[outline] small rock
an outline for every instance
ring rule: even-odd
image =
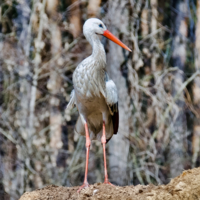
[[[96,189],[94,190],[93,191],[93,195],[94,195],[100,190]]]

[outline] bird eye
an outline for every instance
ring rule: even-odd
[[[99,24],[99,27],[102,28],[103,28],[102,24]]]

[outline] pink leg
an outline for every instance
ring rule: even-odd
[[[103,132],[102,136],[101,141],[103,145],[103,149],[104,159],[104,169],[105,177],[104,184],[107,184],[114,185],[110,183],[108,179],[107,169],[106,158],[106,151],[105,149],[106,139],[105,126],[105,122],[103,122]]]
[[[85,176],[83,185],[79,187],[78,191],[76,192],[80,192],[83,188],[89,187],[88,181],[87,180],[88,168],[89,152],[91,142],[90,140],[88,128],[87,123],[85,123],[86,140],[86,159],[85,172]]]

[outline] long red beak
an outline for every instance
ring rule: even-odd
[[[103,36],[104,36],[117,44],[123,48],[131,52],[133,51],[124,44],[116,37],[110,32],[107,30],[105,32],[104,30]]]

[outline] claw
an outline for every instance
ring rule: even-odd
[[[83,184],[83,185],[79,187],[80,188],[76,191],[79,193],[82,189],[86,188],[90,187],[89,186],[88,182],[84,183]]]
[[[108,184],[112,186],[116,186],[114,185],[107,180],[106,181],[105,179],[104,184]]]

